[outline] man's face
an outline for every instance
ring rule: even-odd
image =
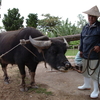
[[[88,16],[88,20],[91,26],[93,24],[97,21],[98,16],[97,18],[97,16],[89,15]]]

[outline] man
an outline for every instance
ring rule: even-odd
[[[97,20],[100,15],[100,13],[97,6],[95,6],[93,7],[87,11],[86,11],[82,13],[86,13],[88,16],[88,24],[85,25],[82,30],[81,35],[80,45],[79,52],[80,50],[80,55],[83,59],[82,58],[83,68],[84,83],[83,85],[78,87],[79,90],[86,90],[91,89],[91,83],[90,79],[92,79],[93,84],[93,88],[94,88],[92,93],[90,95],[91,98],[97,98],[99,94],[99,89],[98,82],[100,79],[98,81],[98,76],[100,68],[100,62],[98,66],[97,63],[99,59],[100,45],[100,22],[97,21]],[[88,57],[90,55],[89,60],[89,64],[87,67]],[[93,70],[89,69],[89,65],[90,67],[91,68],[95,70]],[[92,50],[90,54],[89,55],[90,50]],[[96,64],[97,66],[97,67],[96,69]],[[85,68],[88,67],[87,69]]]

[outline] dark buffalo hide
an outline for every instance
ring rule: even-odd
[[[36,40],[37,37],[40,37],[44,35],[39,31],[34,28],[32,28],[28,27],[28,28],[21,29],[16,31],[10,31],[3,33],[0,34],[0,54],[1,56],[0,61],[5,78],[4,81],[8,83],[9,83],[7,72],[6,68],[8,64],[17,64],[21,74],[22,78],[22,80],[20,90],[23,91],[27,90],[26,86],[25,85],[25,80],[24,80],[26,75],[25,70],[25,64],[29,69],[29,70],[31,77],[31,82],[30,84],[33,88],[35,85],[35,73],[37,66],[39,62],[44,61],[50,65],[53,68],[57,70],[66,70],[70,67],[70,63],[69,62],[65,56],[65,55],[67,48],[65,43],[59,40],[55,39],[50,39],[47,37],[43,38],[40,40]],[[22,39],[27,40],[28,40],[25,45],[25,41],[20,43],[20,42]],[[27,49],[23,47],[23,45],[28,48],[28,50]],[[7,51],[12,50],[9,52]],[[30,52],[28,51],[29,50],[30,50]],[[15,49],[12,49],[13,48]]]

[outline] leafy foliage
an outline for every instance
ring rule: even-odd
[[[33,27],[36,28],[37,26],[38,21],[38,17],[37,14],[29,14],[28,16],[28,20],[27,18],[26,21],[27,26]]]
[[[49,37],[55,37],[69,35],[78,34],[79,33],[79,29],[74,25],[76,24],[71,25],[73,24],[67,20],[69,19],[67,17],[66,21],[60,21],[60,18],[59,20],[59,24],[58,24],[53,27],[48,27],[52,30],[49,30],[45,27],[40,28],[40,29],[43,33]]]
[[[77,28],[78,26],[81,30],[83,27],[87,22],[84,18],[85,17],[81,14],[79,14],[78,17],[79,21],[77,21]]]
[[[69,42],[70,48],[69,46],[70,49],[77,48],[78,49],[80,42],[80,40],[75,40],[77,41],[71,41]]]
[[[19,17],[21,16],[19,12],[19,9],[13,8],[12,10],[8,9],[8,14],[4,14],[4,17],[2,21],[7,32],[8,31],[13,30],[17,30],[22,27],[24,26],[22,25],[24,20],[23,21],[24,17]]]
[[[55,36],[60,36],[71,35],[79,33],[78,32],[78,30],[76,26],[74,25],[76,24],[71,25],[73,24],[67,20],[69,19],[67,17],[66,21],[62,21],[61,25],[57,26],[54,28],[52,29],[54,29],[53,32],[55,34],[57,35]]]
[[[55,37],[56,35],[51,31],[47,31],[47,29],[45,28],[41,28],[41,30],[38,26],[37,29],[40,30],[43,34],[48,36],[49,37]]]
[[[61,24],[60,18],[61,20],[61,18],[53,16],[49,15],[51,14],[45,14],[47,15],[42,14],[42,17],[43,15],[44,19],[38,21],[38,25],[39,27],[37,28],[41,29],[45,29],[47,32],[50,31],[48,32],[52,31],[52,27],[53,29],[56,25],[57,26]]]
[[[76,40],[78,41],[70,41],[69,45],[79,45],[80,44],[80,40]]]

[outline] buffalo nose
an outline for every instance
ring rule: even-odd
[[[66,68],[69,68],[67,69],[71,68],[71,63],[69,61],[65,61],[67,62],[64,62]]]

